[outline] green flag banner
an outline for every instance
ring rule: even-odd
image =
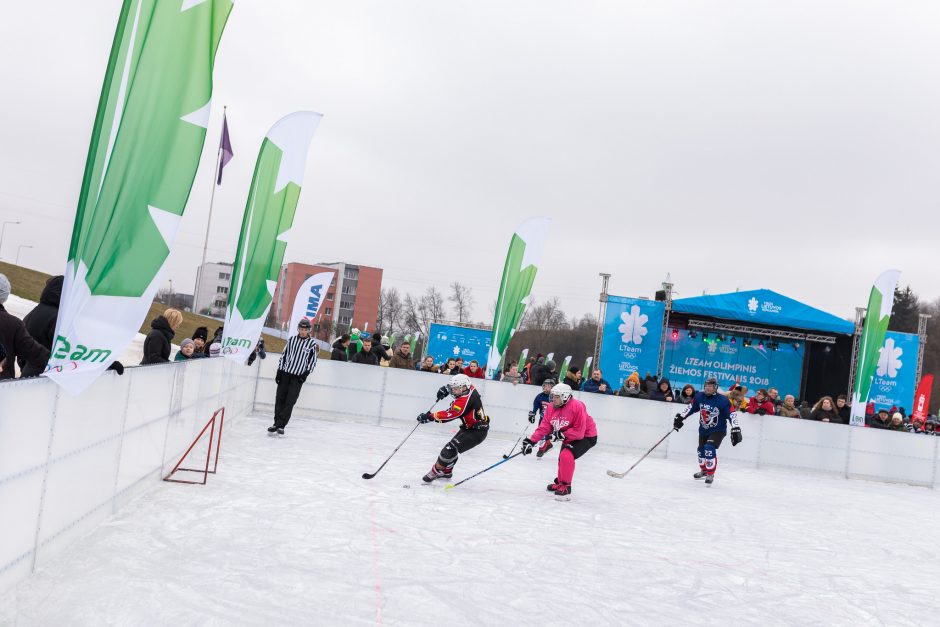
[[[504,351],[522,318],[529,301],[532,288],[537,272],[551,220],[545,217],[535,217],[523,221],[517,228],[511,239],[500,286],[494,319],[490,351],[487,362],[487,378],[492,378],[494,373],[499,369]]]
[[[572,357],[573,356],[568,355],[570,356],[566,356],[562,364],[558,377],[559,382],[563,381],[568,371]]]
[[[894,292],[899,280],[900,270],[887,270],[877,278],[872,288],[862,333],[855,380],[852,393],[852,402],[850,414],[850,424],[854,426],[865,426],[865,411],[873,378],[887,330],[893,305]]]
[[[284,117],[272,126],[261,145],[247,201],[233,270],[221,350],[224,356],[239,363],[245,362],[259,340],[264,322],[273,300],[273,294],[287,245],[286,235],[292,224],[299,199],[309,146],[323,115],[313,112],[297,112]]]
[[[173,2],[150,0],[125,0],[119,17],[98,106],[77,207],[55,335],[47,375],[70,393],[77,394],[91,384],[117,357],[133,339],[152,302],[195,177],[209,120],[213,65],[222,33],[232,6],[232,0],[188,0]]]

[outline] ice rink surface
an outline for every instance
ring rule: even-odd
[[[544,488],[555,476],[557,448],[541,460],[521,456],[448,492],[420,480],[454,429],[446,425],[423,425],[376,478],[365,482],[360,474],[374,471],[411,428],[367,426],[296,418],[281,439],[264,433],[271,419],[257,415],[227,424],[218,474],[205,487],[160,483],[0,599],[0,625],[508,625],[526,623],[543,625],[937,625],[939,620],[940,550],[936,539],[940,497],[933,490],[721,464],[712,489],[691,479],[697,463],[648,459],[624,479],[609,478],[606,469],[625,470],[637,457],[597,448],[578,461],[571,502],[557,502]],[[455,481],[499,460],[513,442],[493,436],[459,459]]]

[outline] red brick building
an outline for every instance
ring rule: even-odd
[[[313,321],[315,336],[322,329],[324,334],[336,335],[350,327],[363,328],[367,322],[369,329],[375,329],[377,320],[383,269],[338,262],[314,264],[288,263],[281,268],[267,325],[280,329],[289,323],[293,304],[298,291],[305,280],[311,276],[320,272],[331,271],[336,273],[318,313]],[[328,319],[331,324],[324,324]]]

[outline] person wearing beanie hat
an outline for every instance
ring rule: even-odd
[[[186,361],[195,358],[195,345],[193,339],[186,338],[180,343],[180,348],[174,358],[174,361]]]
[[[196,328],[191,337],[194,343],[194,358],[207,357],[207,348],[206,344],[208,339],[208,328],[204,326],[201,326]]]
[[[888,430],[899,431],[907,431],[907,428],[904,422],[904,418],[903,414],[899,412],[895,412],[892,417]]]
[[[208,357],[212,358],[221,356],[221,342],[217,341],[213,341],[209,346],[209,352]]]
[[[649,395],[642,389],[638,372],[634,371],[630,376],[625,379],[621,387],[616,393],[617,396],[629,398],[648,399]]]
[[[0,374],[0,380],[15,378],[15,365],[19,359],[23,359],[24,370],[34,370],[38,372],[42,372],[51,352],[39,343],[29,334],[24,323],[18,318],[6,311],[4,304],[8,299],[12,290],[10,282],[4,274],[0,274],[0,343],[4,348],[6,355],[3,370]]]
[[[530,382],[535,385],[541,386],[544,381],[549,378],[555,379],[556,378],[554,370],[555,366],[555,362],[551,360],[547,360],[542,362],[537,362],[532,368]]]
[[[875,416],[871,420],[869,426],[876,429],[889,429],[891,422],[887,408],[880,408]]]

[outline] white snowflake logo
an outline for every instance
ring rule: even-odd
[[[452,350],[453,354],[456,356],[460,354],[460,347],[456,345],[455,345]]]
[[[895,378],[904,363],[899,359],[903,354],[903,349],[896,347],[893,338],[887,339],[883,348],[882,348],[876,371],[877,375],[883,377],[887,374],[888,378]]]
[[[627,344],[632,343],[638,345],[642,343],[644,337],[648,332],[645,325],[649,318],[646,314],[642,314],[638,305],[634,305],[627,311],[620,314],[622,324],[618,326],[618,330],[622,335],[622,341]]]
[[[759,301],[755,297],[751,297],[747,304],[748,310],[753,313],[757,311],[759,305]]]

